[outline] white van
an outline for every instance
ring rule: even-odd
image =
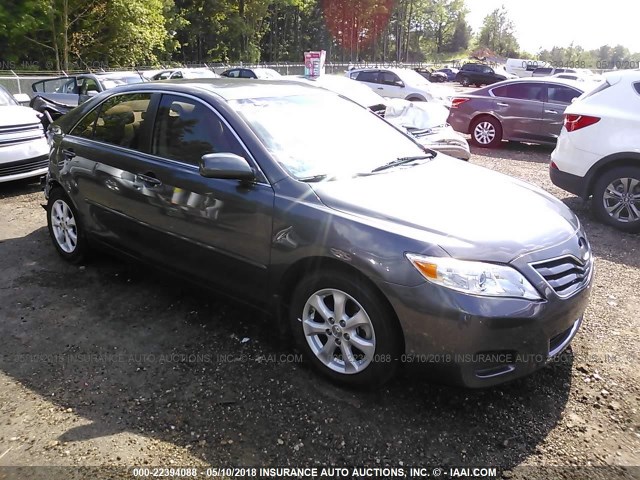
[[[514,74],[520,77],[531,77],[534,70],[538,68],[547,67],[551,67],[548,63],[543,61],[528,59],[521,59],[511,58],[506,61],[505,68],[508,73]]]

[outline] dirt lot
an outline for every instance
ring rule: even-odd
[[[550,185],[547,170],[548,148],[507,143],[501,150],[475,152],[470,161],[538,184],[564,200],[584,221],[596,256],[597,268],[594,291],[583,326],[573,343],[573,353],[531,377],[498,388],[471,391],[435,385],[407,372],[379,393],[347,391],[328,384],[290,356],[291,350],[276,339],[274,326],[258,313],[146,268],[103,256],[82,267],[67,266],[56,254],[48,239],[40,187],[24,182],[0,185],[0,466],[214,466],[357,466],[500,466],[507,470],[505,477],[531,478],[536,472],[544,478],[638,478],[640,470],[616,467],[640,465],[640,380],[638,336],[640,329],[640,237],[619,233],[594,222],[583,202]],[[39,472],[0,468],[0,478],[30,478]],[[62,470],[62,478],[71,478],[72,470]],[[55,470],[43,470],[50,479]]]

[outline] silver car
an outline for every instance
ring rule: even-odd
[[[448,122],[458,132],[471,134],[471,142],[481,147],[495,148],[504,140],[518,141],[542,144],[555,144],[562,128],[564,112],[567,106],[590,86],[591,83],[552,78],[522,78],[497,83],[475,91],[469,94],[459,95],[453,99]]]

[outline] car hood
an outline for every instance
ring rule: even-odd
[[[6,127],[22,125],[30,125],[40,123],[40,119],[37,115],[36,111],[31,108],[22,106],[12,105],[10,106],[6,106],[0,107],[0,127]]]
[[[574,235],[580,227],[577,217],[560,201],[537,187],[499,173],[439,154],[435,159],[416,166],[395,168],[380,173],[348,180],[335,180],[311,185],[323,204],[335,210],[384,223],[383,228],[430,243],[436,243],[454,257],[458,258],[507,263],[524,254],[559,244]]]

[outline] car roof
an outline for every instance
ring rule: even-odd
[[[221,78],[199,79],[188,79],[157,81],[135,84],[120,87],[116,90],[122,93],[130,90],[145,91],[163,91],[170,90],[183,93],[212,93],[228,101],[250,98],[282,97],[287,96],[315,94],[326,94],[330,92],[296,81],[244,79],[240,80],[223,77]]]
[[[515,79],[511,79],[499,82],[488,86],[487,89],[495,88],[495,87],[507,84],[526,83],[546,83],[561,84],[573,87],[580,90],[584,90],[584,86],[585,82],[566,79],[548,76],[543,77],[524,77]]]

